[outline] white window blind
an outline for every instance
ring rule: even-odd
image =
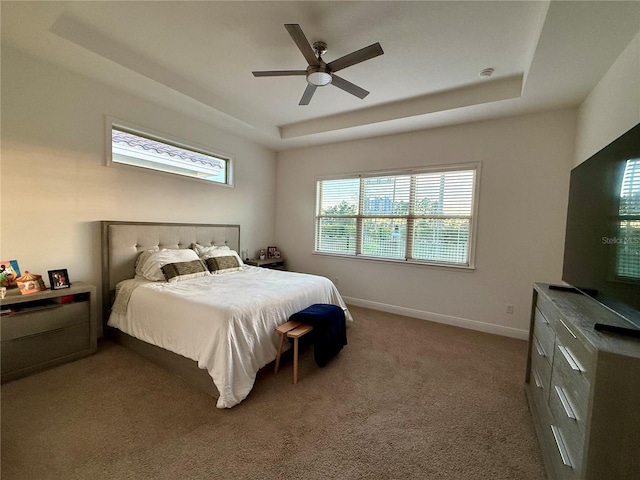
[[[356,255],[356,225],[359,197],[358,188],[359,178],[347,178],[324,182],[317,182],[317,207],[318,211],[316,229],[316,250],[328,253],[348,254]]]
[[[316,236],[315,252],[367,257],[392,260],[468,267],[472,266],[472,249],[477,165],[447,170],[434,170],[411,172],[386,173],[382,175],[360,175],[356,177],[317,180]]]
[[[617,258],[617,276],[635,280],[640,279],[640,159],[631,159],[626,162],[621,188],[619,210],[619,236]]]

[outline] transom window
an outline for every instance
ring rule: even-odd
[[[473,267],[473,248],[476,202],[476,180],[479,164],[454,168],[375,174],[363,174],[340,178],[321,179],[317,181],[315,253],[321,253],[460,267]]]
[[[111,163],[124,164],[203,180],[220,184],[231,185],[230,169],[231,159],[223,156],[217,155],[201,150],[170,142],[160,138],[145,134],[123,127],[111,125]]]

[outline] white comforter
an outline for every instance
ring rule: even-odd
[[[229,408],[241,402],[252,389],[258,369],[275,359],[278,341],[274,328],[287,320],[289,316],[315,303],[327,303],[344,307],[348,323],[353,321],[335,285],[324,277],[245,266],[241,271],[219,275],[215,275],[174,283],[154,282],[136,286],[131,294],[125,315],[112,312],[108,324],[130,335],[196,361],[199,367],[208,370],[220,394],[217,404],[217,408]]]

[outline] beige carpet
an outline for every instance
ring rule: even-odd
[[[348,331],[349,345],[322,370],[315,365],[311,348],[302,353],[299,385],[291,384],[292,365],[287,357],[277,377],[270,370],[261,372],[249,397],[234,409],[217,410],[214,400],[121,346],[103,341],[97,355],[2,385],[2,479],[386,479],[541,479],[545,478],[523,387],[526,358],[526,342],[369,310],[351,306],[356,323]]]

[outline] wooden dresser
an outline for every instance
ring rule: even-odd
[[[590,298],[579,293],[551,290],[547,284],[534,284],[526,380],[526,394],[549,479],[627,480],[640,479],[640,339],[621,335],[596,331],[593,326],[597,322],[625,326],[630,326],[616,315]]]
[[[69,288],[57,290],[47,290],[27,295],[21,295],[17,289],[11,290],[1,302],[3,309],[12,310],[0,318],[1,356],[1,382],[4,383],[50,367],[95,353],[97,349],[96,287],[82,282],[76,282]]]

